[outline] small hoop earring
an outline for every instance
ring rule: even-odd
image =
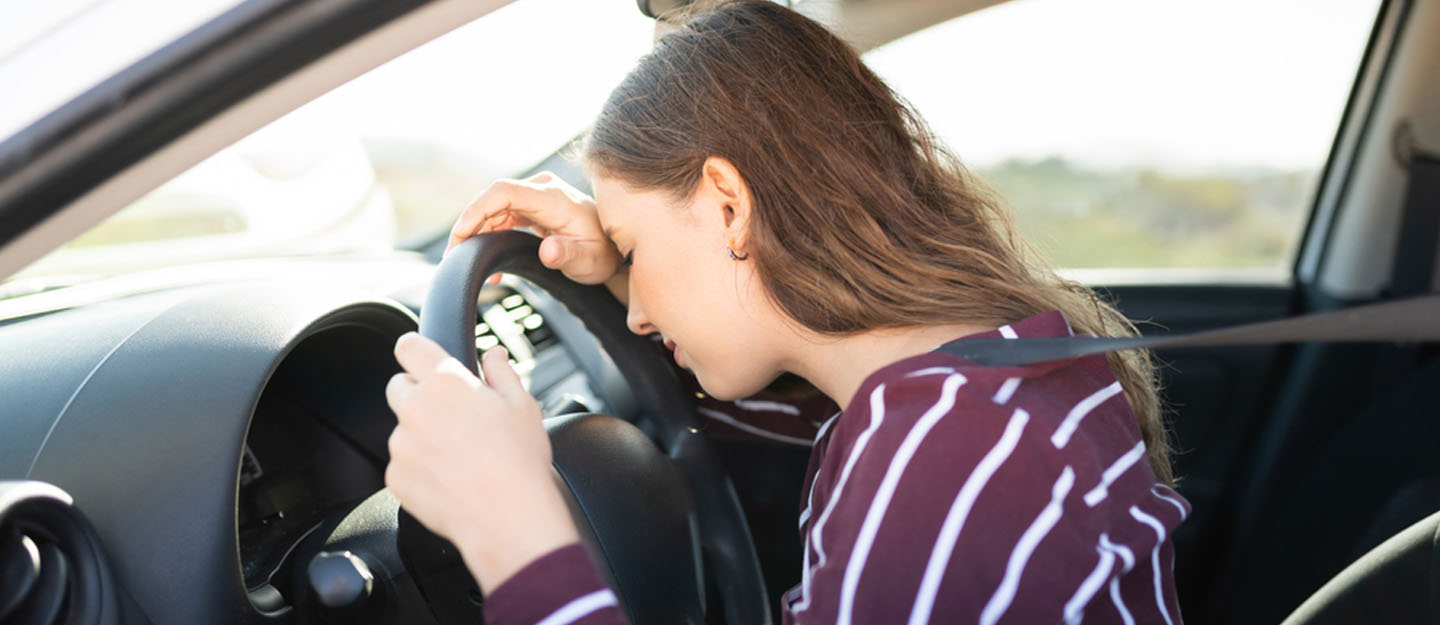
[[[733,261],[743,261],[749,258],[748,253],[742,256],[735,253],[731,247],[727,246],[727,251],[729,258]]]

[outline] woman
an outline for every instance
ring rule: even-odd
[[[1152,365],[1144,352],[992,370],[933,349],[965,336],[1111,335],[1133,331],[1125,319],[1086,288],[1065,282],[1028,258],[998,203],[941,147],[918,118],[833,33],[794,12],[764,0],[742,0],[699,10],[664,38],[616,89],[581,146],[594,191],[593,200],[549,176],[492,184],[457,221],[451,245],[478,232],[529,225],[542,235],[541,261],[582,283],[606,283],[629,306],[628,325],[636,333],[658,333],[711,396],[724,400],[748,397],[788,371],[806,379],[845,410],[823,426],[816,438],[801,519],[805,550],[802,582],[783,598],[787,623],[1057,622],[1178,623],[1169,536],[1189,507],[1173,489]],[[483,383],[424,338],[407,334],[396,347],[403,368],[386,393],[401,422],[392,437],[387,484],[414,516],[457,545],[488,598],[491,624],[618,623],[624,620],[584,552],[550,473],[550,450],[537,408],[498,347],[482,358]]]

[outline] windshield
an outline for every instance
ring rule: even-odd
[[[869,52],[865,61],[919,109],[942,140],[1002,193],[1024,235],[1060,268],[1111,271],[1082,281],[1114,281],[1117,268],[1157,283],[1192,275],[1203,279],[1284,281],[1376,9],[1376,0],[1315,5],[1304,0],[1277,0],[1260,8],[1244,0],[1195,4],[1116,0],[1016,0],[929,27]],[[586,0],[518,0],[382,66],[263,128],[144,197],[0,287],[0,297],[152,267],[226,259],[321,253],[383,254],[435,240],[475,194],[496,178],[521,176],[543,167],[565,173],[564,147],[589,123],[610,91],[651,46],[653,23],[627,4]]]
[[[0,3],[0,88],[5,93],[0,111],[0,140],[6,139],[93,86],[240,3],[239,0],[48,0]]]
[[[651,46],[653,22],[629,5],[578,0],[519,0],[410,52],[322,96],[202,162],[12,278],[8,289],[0,288],[0,297],[36,290],[17,286],[21,279],[36,287],[61,286],[108,275],[182,263],[282,255],[347,253],[382,254],[431,239],[448,226],[477,192],[495,178],[521,176],[562,151],[589,123],[611,90]]]

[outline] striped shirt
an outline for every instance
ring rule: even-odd
[[[1157,481],[1148,463],[1136,420],[1103,356],[1017,367],[986,368],[940,351],[899,361],[868,376],[845,411],[821,425],[815,439],[799,524],[804,546],[802,580],[783,597],[784,623],[910,623],[1181,623],[1174,586],[1171,534],[1189,512],[1188,501]],[[599,625],[625,622],[609,590],[604,588],[581,547],[573,545],[544,556],[496,589],[487,606],[487,622],[498,625]],[[1052,311],[979,336],[1063,336],[1071,332],[1062,315]]]

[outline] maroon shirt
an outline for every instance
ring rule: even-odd
[[[1157,481],[1147,462],[1136,419],[1102,356],[1008,368],[983,368],[951,354],[933,352],[899,361],[868,376],[845,411],[822,425],[815,440],[800,520],[805,562],[801,583],[784,596],[784,623],[1092,623],[1181,623],[1173,581],[1173,551],[1169,536],[1190,511],[1188,501]],[[623,624],[613,593],[604,587],[582,548],[574,544],[544,556],[495,589],[487,605],[487,621],[493,625]],[[980,336],[1064,336],[1071,332],[1062,315],[1052,311]]]

